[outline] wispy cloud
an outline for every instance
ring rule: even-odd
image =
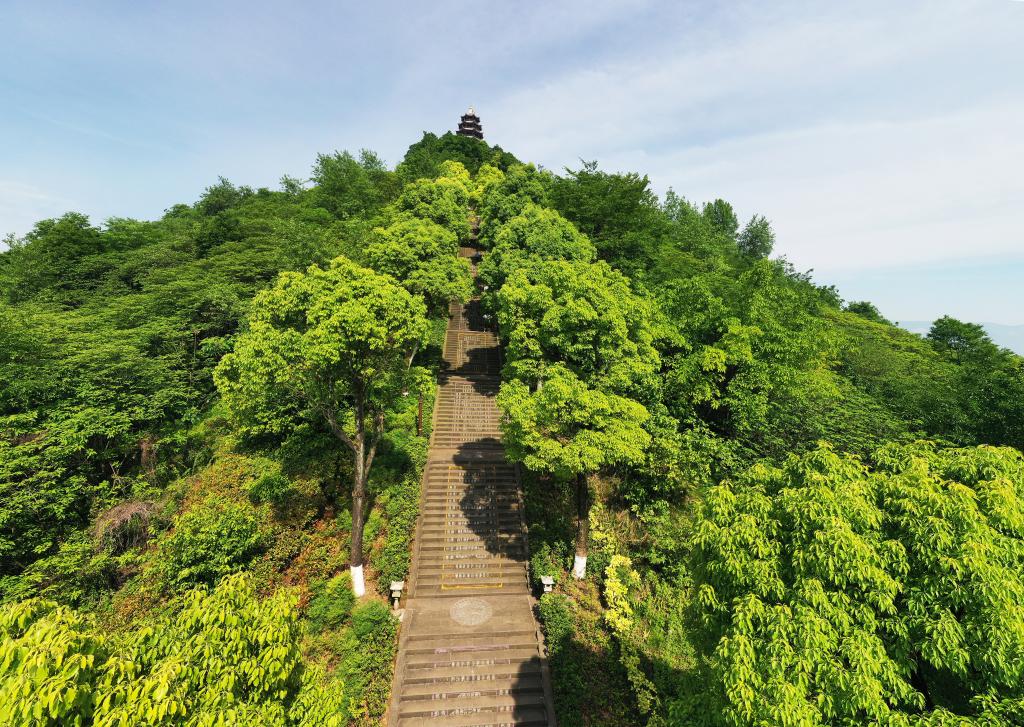
[[[700,34],[646,56],[571,72],[509,92],[492,111],[498,135],[513,137],[512,147],[553,166],[596,157],[610,167],[648,172],[661,191],[670,186],[698,201],[723,196],[746,213],[763,212],[775,220],[781,251],[802,265],[828,269],[882,266],[979,254],[1024,253],[1024,242],[1016,220],[1024,195],[1024,176],[1018,172],[1024,156],[1024,98],[1009,85],[1010,68],[997,65],[1001,55],[1024,62],[1024,54],[1010,38],[1024,29],[1024,14],[1009,15],[989,3],[923,3],[863,14],[850,10],[811,17],[800,5],[770,17],[759,11],[745,10],[717,35]],[[973,64],[995,64],[984,72],[964,73]]]

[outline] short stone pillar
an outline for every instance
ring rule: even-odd
[[[390,592],[393,609],[397,610],[398,609],[405,583],[404,581],[392,581],[390,585]]]
[[[544,593],[549,593],[553,591],[554,581],[554,577],[547,575],[542,575],[540,578]]]

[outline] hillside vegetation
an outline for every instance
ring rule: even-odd
[[[560,725],[998,725],[1024,722],[1024,360],[992,343],[978,326],[942,317],[924,338],[895,327],[869,302],[850,302],[773,255],[774,231],[761,215],[741,224],[727,201],[694,204],[672,193],[658,200],[640,174],[607,174],[591,163],[553,175],[474,139],[426,134],[392,170],[371,153],[320,155],[310,185],[285,177],[278,191],[240,187],[222,179],[192,205],[174,205],[157,222],[111,219],[98,226],[76,212],[40,223],[0,258],[0,725],[337,725],[378,723],[388,701],[397,628],[383,595],[407,570],[448,301],[472,294],[468,266],[457,256],[474,210],[481,220],[483,305],[498,325],[505,361],[500,399],[506,448],[525,468],[532,577],[556,576],[556,591],[540,598]]]

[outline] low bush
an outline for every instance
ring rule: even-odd
[[[199,584],[212,585],[225,575],[239,571],[252,561],[265,546],[265,538],[258,513],[249,506],[216,498],[211,498],[174,519],[173,530],[160,540],[158,552],[158,570],[161,582],[171,590]]]
[[[321,581],[313,584],[311,589],[312,595],[307,610],[307,616],[311,629],[316,632],[336,629],[348,623],[351,617],[355,602],[350,575],[346,572],[327,581]]]

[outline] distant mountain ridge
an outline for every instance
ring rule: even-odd
[[[982,322],[983,327],[993,342],[1000,346],[1011,350],[1020,355],[1024,356],[1024,325],[1010,325]],[[929,321],[902,321],[897,324],[906,330],[923,335],[927,334],[933,323]]]

